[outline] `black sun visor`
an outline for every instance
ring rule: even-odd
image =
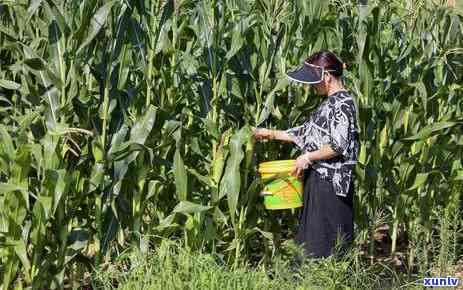
[[[309,84],[316,84],[322,82],[323,76],[325,71],[333,71],[331,70],[325,70],[323,67],[312,64],[305,62],[304,63],[301,67],[287,73],[287,77],[292,80],[297,82]]]

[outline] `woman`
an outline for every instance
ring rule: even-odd
[[[272,139],[290,142],[294,143],[303,152],[296,160],[292,174],[300,177],[304,172],[304,206],[299,219],[299,228],[295,239],[297,243],[303,246],[307,255],[317,258],[325,257],[335,254],[344,254],[353,239],[353,210],[354,180],[355,176],[354,169],[358,154],[359,146],[357,115],[357,106],[355,101],[346,90],[341,79],[345,65],[335,54],[329,51],[320,51],[308,58],[300,68],[287,74],[291,80],[306,84],[312,84],[318,94],[327,96],[324,100],[303,125],[283,131],[260,128],[254,129],[253,134],[256,139]]]

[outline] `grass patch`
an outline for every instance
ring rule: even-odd
[[[165,240],[153,252],[146,254],[132,249],[119,256],[117,260],[106,268],[95,273],[93,283],[96,288],[111,289],[253,289],[357,289],[387,289],[403,287],[411,288],[420,279],[396,271],[387,264],[379,263],[370,265],[360,257],[358,252],[353,250],[346,256],[338,261],[332,257],[319,260],[306,259],[296,264],[295,259],[297,249],[289,245],[277,256],[273,259],[271,264],[252,267],[244,263],[235,268],[226,264],[219,255],[209,253],[193,252],[179,243]]]
[[[439,214],[433,225],[434,235],[426,235],[426,228],[418,224],[409,234],[408,247],[413,250],[403,257],[402,266],[397,266],[393,259],[372,259],[362,251],[362,235],[358,234],[355,244],[344,257],[337,260],[333,257],[317,260],[302,258],[301,249],[288,240],[281,244],[271,262],[266,263],[267,259],[262,259],[260,263],[250,264],[250,259],[242,259],[237,265],[227,262],[223,254],[192,250],[186,246],[183,239],[176,241],[165,239],[160,239],[152,249],[142,252],[136,248],[130,248],[120,254],[104,267],[93,273],[91,284],[96,289],[263,289],[422,289],[422,278],[427,277],[438,277],[455,276],[459,278],[462,286],[463,273],[462,243],[463,239],[461,211],[449,208],[438,210]]]

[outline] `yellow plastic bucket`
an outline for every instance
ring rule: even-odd
[[[290,175],[291,172],[294,167],[295,160],[280,160],[276,161],[271,161],[260,163],[258,171],[259,171],[264,187],[260,194],[264,196],[264,205],[266,209],[274,210],[279,209],[287,209],[301,207],[303,204],[303,189],[302,182],[297,178]]]

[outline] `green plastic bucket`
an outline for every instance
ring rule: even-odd
[[[259,164],[259,170],[263,184],[263,189],[260,194],[264,196],[264,204],[265,208],[271,210],[297,208],[303,206],[303,200],[302,196],[303,189],[302,182],[297,178],[290,175],[292,169],[294,165],[295,160],[281,160],[277,161],[272,161]]]

